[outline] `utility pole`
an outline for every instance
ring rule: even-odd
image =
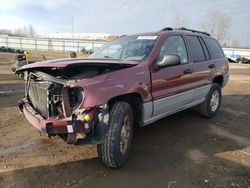
[[[72,16],[71,20],[72,26],[72,35],[73,49],[74,52],[74,28],[73,25],[74,27],[73,22],[74,24],[73,20],[74,21]]]

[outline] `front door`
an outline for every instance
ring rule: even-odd
[[[180,35],[174,35],[172,36],[168,36],[165,40],[162,46],[159,51],[158,57],[157,57],[156,61],[162,61],[164,56],[168,54],[174,54],[179,56],[181,61],[179,65],[169,66],[170,67],[161,68],[153,72],[152,73],[152,84],[153,108],[153,116],[166,115],[177,111],[184,107],[193,101],[194,96],[194,92],[192,89],[192,70],[190,65],[186,46],[183,37]]]

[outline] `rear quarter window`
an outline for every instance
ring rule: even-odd
[[[217,41],[211,38],[207,38],[205,37],[204,39],[207,46],[209,50],[210,54],[214,60],[215,59],[224,58],[225,56],[223,51],[221,47]]]

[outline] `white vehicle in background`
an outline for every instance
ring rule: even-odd
[[[242,58],[240,57],[242,56],[235,54],[234,50],[231,54],[227,54],[226,56],[228,59],[230,63],[236,63],[238,58]]]
[[[224,53],[228,59],[229,62],[232,63],[249,64],[250,64],[250,53],[248,49],[235,49],[237,50],[231,49],[225,49],[224,47]]]

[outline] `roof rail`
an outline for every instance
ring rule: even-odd
[[[160,30],[161,31],[170,31],[174,29],[170,27],[169,27],[167,27]]]
[[[124,35],[119,36],[119,38],[121,38],[127,36],[126,34]]]
[[[199,33],[209,36],[211,35],[206,32],[196,30],[188,29],[183,27],[179,27],[181,28],[178,28],[178,30],[188,31],[196,33]]]

